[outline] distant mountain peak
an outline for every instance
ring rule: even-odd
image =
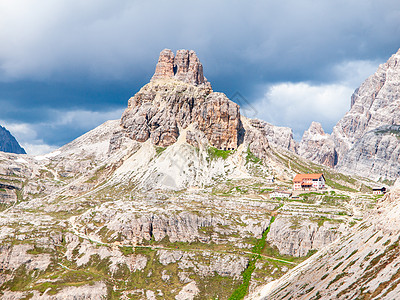
[[[0,124],[0,151],[5,152],[19,154],[26,154],[25,150],[21,147],[13,135],[4,127],[3,128]]]

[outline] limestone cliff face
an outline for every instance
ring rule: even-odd
[[[210,83],[206,79],[203,74],[203,67],[199,59],[196,54],[193,50],[178,50],[175,57],[171,49],[164,49],[160,54],[156,69],[151,81],[155,81],[161,79],[169,79],[173,78],[181,81],[195,85],[204,85],[208,87],[211,87]]]
[[[400,145],[399,141],[400,135],[400,125],[385,125],[377,128],[366,133],[359,139],[355,143],[341,160],[337,166],[337,168],[343,172],[350,173],[357,170],[357,174],[362,174],[376,180],[383,178],[398,178],[400,175]]]
[[[144,86],[129,102],[128,106],[121,119],[121,125],[126,135],[132,139],[141,142],[151,139],[153,144],[164,147],[172,145],[177,141],[181,130],[186,128],[190,125],[204,134],[210,145],[220,149],[236,149],[238,145],[238,139],[241,128],[239,106],[227,98],[224,94],[213,92],[210,84],[203,75],[203,67],[194,51],[179,50],[175,57],[171,50],[166,49],[161,52],[155,73],[150,83]]]
[[[283,216],[279,216],[271,226],[270,231],[267,237],[267,241],[278,248],[280,254],[300,257],[308,254],[310,250],[318,250],[331,243],[337,238],[341,236],[341,233],[348,231],[343,224],[326,222],[320,226],[314,222],[312,222],[308,219],[301,219],[300,224],[293,225],[291,219],[294,217]]]
[[[355,142],[359,139],[367,132],[384,125],[393,125],[400,124],[400,111],[398,108],[400,104],[400,50],[390,58],[386,63],[379,66],[378,70],[365,81],[354,93],[351,100],[351,109],[338,123],[334,128],[333,134],[338,151],[339,158],[354,145]]]
[[[302,139],[299,145],[298,152],[300,155],[317,163],[326,165],[330,167],[334,167],[337,162],[337,154],[335,149],[335,145],[330,135],[325,133],[320,123],[312,122],[308,130],[304,132]]]
[[[393,136],[390,138],[390,129],[386,131],[385,126],[391,126],[400,125],[400,112],[399,108],[400,104],[400,50],[384,64],[380,65],[376,73],[369,77],[355,92],[352,97],[351,106],[350,110],[338,123],[334,128],[332,136],[335,142],[338,155],[338,169],[344,171],[349,171],[353,172],[357,169],[358,174],[378,178],[380,177],[392,179],[397,177],[399,167],[396,140]],[[382,127],[382,131],[378,129]]]
[[[267,138],[269,144],[274,147],[284,148],[293,152],[297,152],[297,144],[293,138],[293,132],[291,128],[285,127],[275,126],[271,124],[261,120],[257,119],[250,119],[249,121],[251,126],[261,131],[263,135]]]
[[[392,179],[397,178],[399,167],[396,140],[397,133],[392,134],[390,127],[400,125],[400,70],[400,50],[385,63],[379,66],[378,70],[356,89],[351,98],[351,107],[348,113],[338,122],[330,136],[323,133],[322,128],[313,125],[305,133],[299,148],[299,154],[318,163],[322,163],[331,167],[335,167],[340,171],[351,173],[373,178]]]
[[[239,107],[237,104],[231,101],[222,93],[218,93],[214,92],[209,95],[203,105],[197,107],[194,113],[194,118],[198,125],[200,130],[204,132],[209,142],[215,147],[226,150],[232,150],[237,148],[238,144],[238,137],[242,124],[241,126]]]

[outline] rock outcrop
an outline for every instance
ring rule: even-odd
[[[241,128],[241,124],[239,106],[235,103],[231,101],[222,93],[213,92],[207,97],[204,104],[197,108],[199,110],[194,112],[194,117],[200,131],[204,132],[210,144],[219,149],[228,150],[233,150],[237,148],[238,144],[238,140]]]
[[[342,158],[337,166],[338,169],[346,173],[351,173],[357,170],[357,174],[361,174],[370,177],[375,180],[383,179],[387,178],[391,179],[400,177],[400,145],[399,141],[400,137],[400,125],[385,125],[377,128],[366,133],[359,139],[353,145]]]
[[[191,282],[185,286],[184,287],[175,298],[177,300],[193,300],[199,293],[200,292],[195,282],[193,281]]]
[[[337,154],[335,149],[335,145],[330,135],[325,133],[320,123],[312,122],[308,130],[304,132],[303,136],[298,149],[298,154],[319,164],[323,164],[333,168],[337,163]]]
[[[227,98],[224,94],[213,92],[210,85],[203,75],[203,67],[194,51],[179,50],[175,57],[171,50],[166,49],[161,52],[155,73],[150,83],[144,86],[134,97],[129,100],[128,106],[121,119],[121,124],[126,135],[132,139],[140,142],[144,142],[150,139],[154,145],[165,147],[174,144],[177,140],[181,130],[186,128],[190,125],[204,133],[209,143],[214,147],[225,150],[230,149],[236,149],[238,145],[238,139],[241,128],[239,106]]]
[[[359,139],[367,132],[384,125],[393,125],[400,124],[400,112],[398,109],[400,102],[400,50],[390,58],[387,62],[379,66],[378,70],[365,81],[361,85],[353,94],[351,100],[351,109],[338,123],[333,130],[333,135],[336,143],[339,159],[352,147],[355,142]]]
[[[344,226],[339,223],[324,222],[321,226],[307,219],[295,220],[299,223],[293,224],[292,217],[279,216],[271,226],[270,231],[267,236],[267,240],[271,245],[276,246],[281,254],[300,257],[305,256],[309,253],[310,250],[317,250],[321,249],[332,242],[337,238],[347,231]]]
[[[368,133],[379,128],[383,126],[400,125],[400,112],[398,108],[400,104],[400,50],[385,63],[379,66],[378,70],[365,81],[354,93],[351,100],[351,109],[337,124],[333,130],[332,136],[335,142],[336,149],[338,156],[338,165],[337,167],[339,171],[357,171],[357,174],[369,177],[395,179],[397,176],[399,165],[396,153],[396,147],[393,147],[393,143],[388,147],[386,138],[377,140],[375,135]],[[369,167],[377,163],[377,167]],[[349,153],[352,158],[350,161]],[[385,163],[381,160],[386,159]]]
[[[14,136],[12,136],[10,132],[5,128],[1,126],[0,127],[0,151],[11,153],[20,154],[26,154],[25,150],[21,147],[17,141]]]
[[[283,148],[295,152],[297,151],[297,144],[293,137],[293,132],[291,128],[285,127],[276,126],[261,120],[257,119],[249,119],[249,124],[253,127],[258,129],[267,138],[269,145],[270,145],[276,148]]]

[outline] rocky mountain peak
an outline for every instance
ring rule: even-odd
[[[155,72],[151,80],[152,81],[163,79],[168,79],[172,78],[181,81],[195,85],[206,85],[210,87],[210,84],[204,76],[203,73],[203,67],[199,59],[196,54],[194,50],[178,50],[176,55],[169,49],[164,49],[160,54],[156,68]]]
[[[362,175],[377,178],[381,177],[394,178],[398,176],[399,172],[398,153],[399,149],[398,144],[397,135],[388,130],[379,129],[388,126],[400,125],[400,112],[398,108],[400,105],[400,50],[390,57],[386,63],[380,65],[375,73],[365,80],[355,91],[351,98],[351,108],[347,114],[341,119],[333,129],[332,138],[334,139],[338,156],[338,169],[347,172],[353,172],[357,167],[357,172]]]
[[[21,147],[13,135],[5,128],[1,126],[0,127],[0,151],[11,153],[22,154],[26,154],[25,150]]]
[[[400,80],[400,50],[390,57],[386,63],[380,65],[376,72],[364,81],[359,88],[356,89],[351,98],[351,109],[338,123],[334,129],[335,136],[339,139],[346,139],[352,144],[365,133],[378,127],[384,125],[393,125],[400,124],[400,111],[397,109],[400,103],[400,88],[399,84]],[[339,152],[343,152],[347,151],[346,147],[342,147]],[[343,143],[343,145],[348,145],[348,143]]]
[[[128,107],[122,116],[121,123],[125,136],[140,142],[144,142],[150,139],[154,145],[166,147],[176,143],[180,134],[185,133],[187,142],[197,147],[199,144],[199,140],[206,141],[212,146],[224,150],[232,150],[237,148],[240,141],[239,137],[242,127],[238,105],[227,98],[225,94],[213,92],[210,84],[203,75],[203,67],[195,52],[191,50],[178,50],[175,56],[170,49],[164,49],[160,54],[155,73],[150,82],[143,87],[136,95],[129,100]]]
[[[321,124],[317,122],[312,122],[308,130],[307,129],[304,133],[298,149],[298,153],[304,157],[320,164],[326,165],[330,167],[334,167],[337,162],[337,154],[335,149],[335,145],[330,135],[325,133],[323,129]]]
[[[326,134],[323,129],[321,124],[318,122],[313,121],[310,126],[308,130],[304,132],[303,138],[304,137],[309,138],[314,138],[314,139],[318,138],[325,137],[329,136],[329,134]]]

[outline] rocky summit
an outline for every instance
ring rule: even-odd
[[[206,139],[214,147],[224,150],[232,150],[237,149],[243,129],[240,118],[239,106],[230,100],[222,93],[213,92],[211,86],[203,75],[203,67],[194,51],[178,50],[175,57],[170,49],[165,49],[161,53],[153,76],[150,83],[144,86],[129,102],[128,107],[122,116],[121,123],[125,134],[135,141],[144,142],[150,139],[154,145],[165,147],[175,143],[183,130],[187,130],[187,141],[194,146],[198,143],[195,138],[197,131],[201,132],[200,136]]]
[[[174,78],[178,80],[198,86],[198,85],[202,85],[210,87],[210,84],[204,76],[203,73],[203,67],[199,59],[196,54],[193,50],[178,50],[175,57],[173,52],[169,49],[164,49],[160,54],[156,69],[151,81],[162,79],[169,79]]]
[[[316,122],[312,122],[308,130],[304,132],[302,139],[299,145],[298,152],[300,155],[306,158],[328,166],[333,168],[337,163],[337,154],[334,143],[330,135],[325,133],[320,123]]]
[[[315,299],[346,296],[362,297],[361,291],[389,299],[397,299],[397,238],[399,227],[394,217],[398,210],[390,211],[390,204],[399,200],[396,190],[386,196],[373,194],[371,180],[358,176],[349,176],[315,161],[334,167],[342,156],[332,135],[324,133],[320,124],[313,123],[300,144],[295,143],[291,128],[278,127],[261,120],[243,117],[239,106],[222,93],[213,91],[203,72],[203,67],[194,51],[178,50],[175,56],[171,50],[163,50],[160,54],[154,76],[130,99],[121,119],[108,121],[52,153],[40,156],[32,156],[0,152],[0,299],[136,299],[151,300],[237,299],[263,297],[270,299],[301,299],[313,295]],[[292,184],[297,173],[319,173],[327,185],[319,190],[299,190]],[[397,125],[385,125],[364,134],[366,142],[373,137],[382,144],[381,152],[389,132],[396,133]],[[371,281],[364,281],[361,273],[371,274]],[[381,271],[387,261],[389,269]]]
[[[11,153],[22,154],[26,154],[25,150],[21,147],[17,141],[14,136],[12,136],[10,132],[5,128],[1,126],[0,127],[0,151]]]

